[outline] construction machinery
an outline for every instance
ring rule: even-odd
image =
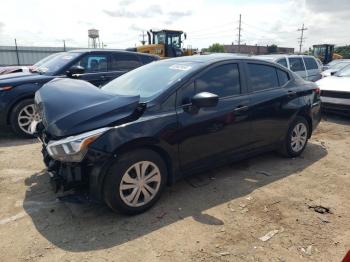
[[[133,48],[128,48],[127,51],[132,51],[157,55],[163,58],[165,58],[194,55],[194,51],[191,47],[183,48],[183,40],[185,40],[187,36],[183,31],[162,29],[164,30],[155,31],[151,30],[147,31],[148,40],[148,44],[140,46]]]
[[[323,64],[326,64],[336,59],[341,59],[343,58],[341,55],[334,53],[334,46],[336,45],[330,44],[321,44],[317,45],[313,45],[313,55],[321,60]]]

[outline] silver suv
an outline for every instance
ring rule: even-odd
[[[304,55],[293,55],[275,54],[273,55],[264,55],[254,56],[257,58],[270,61],[275,62],[289,69],[297,74],[305,80],[312,81],[318,81],[321,77],[322,67],[322,63],[312,56]]]

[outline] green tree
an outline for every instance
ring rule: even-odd
[[[208,47],[207,51],[209,52],[216,53],[221,53],[225,52],[224,47],[224,46],[218,43],[216,43],[212,44],[212,45]]]
[[[347,46],[340,46],[335,48],[335,53],[336,53],[342,56],[347,59],[350,58],[350,45],[345,45]]]
[[[278,49],[277,45],[273,44],[267,47],[267,52],[270,54],[277,53]]]

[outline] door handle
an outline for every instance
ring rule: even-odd
[[[287,92],[289,97],[295,97],[297,94],[297,92],[291,90],[287,90],[289,91]]]
[[[234,112],[243,112],[248,110],[249,108],[249,106],[244,105],[241,105],[237,106],[234,110]]]

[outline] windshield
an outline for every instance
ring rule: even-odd
[[[160,33],[156,33],[154,34],[155,40],[155,44],[165,44],[165,33],[161,32]]]
[[[342,61],[333,60],[335,61],[332,61],[325,66],[328,66],[330,68],[332,68],[341,62]]]
[[[125,95],[132,96],[139,95],[141,102],[149,101],[177,82],[182,80],[185,76],[199,68],[202,63],[186,62],[164,61],[157,62],[154,62],[136,69],[119,77],[102,87],[102,90],[108,93],[119,95]]]
[[[37,71],[44,74],[50,75],[54,74],[65,66],[69,63],[74,59],[80,55],[80,53],[69,52],[64,52],[55,54],[41,60],[34,65],[34,67],[33,71]]]
[[[345,67],[350,64],[350,62],[342,62],[338,63],[332,66],[331,69],[341,69]]]
[[[335,76],[342,77],[350,77],[350,65],[347,66],[340,70],[336,73],[335,72]]]

